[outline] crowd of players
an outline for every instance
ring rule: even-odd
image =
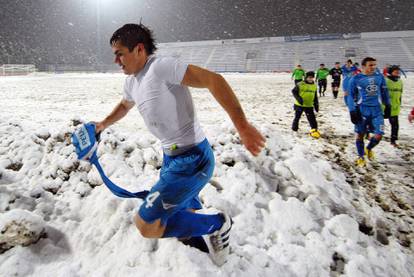
[[[319,104],[318,97],[324,97],[327,89],[328,75],[332,77],[332,92],[334,99],[338,98],[339,89],[342,81],[343,99],[349,111],[351,120],[355,127],[356,138],[355,142],[358,155],[356,165],[363,167],[367,164],[365,159],[374,160],[374,154],[372,150],[381,140],[384,133],[384,118],[389,120],[391,127],[390,141],[393,146],[398,148],[399,117],[403,90],[403,83],[401,79],[401,74],[406,75],[398,65],[386,65],[381,72],[377,67],[376,59],[368,56],[362,60],[362,67],[357,63],[353,63],[351,59],[347,60],[345,64],[341,66],[340,62],[336,62],[333,68],[329,69],[323,64],[315,71],[306,71],[298,64],[293,71],[291,77],[295,84],[292,93],[295,99],[294,109],[295,114],[292,126],[292,131],[298,131],[300,117],[305,112],[311,128],[310,136],[317,138],[321,137],[314,111],[319,112]],[[414,119],[414,107],[407,118],[411,123]],[[366,148],[364,142],[366,137],[369,141]]]

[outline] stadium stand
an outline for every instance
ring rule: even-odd
[[[386,32],[351,34],[316,35],[308,36],[264,38],[258,38],[239,40],[227,40],[171,43],[159,44],[159,54],[164,55],[169,55],[180,57],[183,61],[205,67],[215,71],[250,72],[289,71],[297,64],[302,64],[305,69],[316,69],[321,62],[331,67],[337,60],[343,63],[346,59],[351,58],[358,62],[365,56],[372,56],[378,59],[380,67],[387,63],[400,65],[407,71],[414,71],[414,31],[400,31],[396,32]]]
[[[386,64],[400,64],[405,71],[414,71],[414,31],[395,31],[389,32],[338,34],[329,34],[242,39],[224,40],[211,40],[190,42],[158,43],[158,54],[179,57],[185,62],[198,65],[219,72],[278,72],[289,71],[297,64],[302,64],[306,70],[315,70],[321,62],[330,67],[337,61],[342,63],[349,58],[359,62],[366,56],[372,56],[378,59],[380,68]],[[0,65],[5,64],[34,64],[38,71],[56,72],[58,73],[78,71],[89,72],[106,72],[119,71],[118,67],[110,62],[113,58],[109,47],[107,47],[104,62],[98,62],[95,49],[87,46],[77,48],[75,53],[64,51],[64,47],[59,44],[49,50],[39,47],[29,47],[21,43],[13,44],[5,40],[0,40]],[[14,70],[15,66],[9,67],[3,66],[0,75],[23,74],[22,71]],[[50,40],[47,45],[55,45]],[[13,56],[6,54],[13,52]]]

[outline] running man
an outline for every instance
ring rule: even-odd
[[[299,121],[301,117],[304,111],[306,115],[311,128],[309,135],[315,138],[319,138],[320,136],[314,110],[314,108],[317,113],[319,110],[319,106],[317,94],[317,88],[314,82],[315,74],[312,70],[306,73],[304,81],[300,82],[292,89],[292,93],[296,101],[294,105],[295,115],[294,120],[292,124],[292,130],[296,132],[299,127]]]
[[[340,66],[340,62],[336,62],[334,67],[330,70],[329,74],[331,75],[332,79],[332,83],[331,83],[333,95],[335,99],[337,98],[341,81],[342,70],[341,70]]]
[[[341,67],[341,69],[343,76],[343,82],[344,100],[345,104],[347,104],[347,97],[349,94],[348,86],[349,86],[350,79],[355,75],[354,73],[357,69],[353,64],[352,60],[350,59],[348,59],[347,63]]]
[[[367,57],[362,62],[362,73],[355,76],[350,80],[349,88],[349,95],[347,98],[347,105],[349,110],[352,123],[355,124],[356,142],[356,146],[358,154],[358,158],[355,163],[362,168],[366,165],[364,154],[366,154],[369,160],[373,160],[374,156],[373,149],[380,141],[384,133],[384,118],[389,118],[391,112],[391,108],[389,94],[383,75],[376,70],[377,63],[375,58]],[[365,149],[364,144],[364,137],[367,132],[371,132],[375,135],[370,138],[369,143]],[[385,110],[383,115],[382,104],[385,104]]]
[[[293,71],[291,78],[295,83],[295,85],[300,82],[303,81],[305,74],[305,72],[301,65],[297,65],[297,66]]]
[[[316,72],[316,79],[318,82],[319,92],[319,96],[325,96],[325,92],[327,87],[327,78],[330,72],[328,68],[327,69],[323,63],[319,65],[321,66],[320,67]]]
[[[222,76],[191,64],[186,64],[177,59],[169,57],[161,57],[154,55],[156,48],[152,33],[147,27],[141,24],[127,24],[114,32],[110,40],[110,45],[115,56],[114,62],[120,66],[127,77],[124,86],[123,98],[106,118],[96,124],[98,133],[121,119],[136,105],[149,130],[161,141],[163,150],[163,161],[159,180],[154,186],[134,217],[134,223],[144,238],[166,238],[170,237],[183,238],[206,236],[210,247],[211,258],[218,265],[224,264],[229,251],[229,234],[232,223],[230,216],[224,213],[206,215],[192,212],[202,208],[198,195],[212,176],[214,168],[214,155],[196,116],[190,92],[188,87],[207,88],[229,115],[236,128],[245,147],[255,156],[259,154],[266,140],[246,118],[239,102],[231,88]]]
[[[400,112],[402,100],[403,86],[402,81],[400,77],[400,69],[398,65],[393,65],[388,68],[386,81],[387,87],[390,95],[391,109],[391,113],[389,121],[391,125],[391,143],[394,147],[398,147],[397,141],[398,139],[399,123],[399,119],[398,117]]]

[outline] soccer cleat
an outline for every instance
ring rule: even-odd
[[[224,218],[224,222],[221,228],[208,236],[208,240],[211,248],[209,251],[210,257],[215,264],[219,266],[223,265],[227,260],[227,256],[229,255],[230,249],[229,242],[230,232],[233,222],[229,215],[222,213],[220,215]]]
[[[204,239],[200,236],[196,237],[192,237],[181,239],[178,240],[183,243],[185,245],[187,245],[191,247],[196,248],[203,252],[208,253],[209,253],[208,247]]]
[[[373,150],[368,150],[370,149],[365,148],[365,154],[368,158],[370,160],[374,160],[375,156]]]
[[[360,167],[365,167],[366,165],[365,159],[361,157],[359,157],[356,161],[356,165]]]
[[[391,145],[395,148],[400,148],[399,144],[398,144],[395,142],[391,142]]]
[[[320,138],[321,135],[320,134],[318,130],[316,129],[311,129],[309,135],[312,137],[317,139]]]

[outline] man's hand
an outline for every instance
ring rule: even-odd
[[[237,128],[238,131],[242,142],[249,152],[253,154],[254,156],[258,156],[262,149],[265,145],[265,139],[257,129],[249,123],[247,123],[247,124],[241,127]]]
[[[103,124],[103,120],[102,122],[92,122],[95,124],[96,128],[96,133],[99,133],[103,131],[106,127],[104,123]]]
[[[354,124],[358,124],[362,119],[362,117],[360,112],[358,109],[350,112],[351,122]]]
[[[319,110],[319,106],[318,105],[314,105],[314,109],[318,114]]]

